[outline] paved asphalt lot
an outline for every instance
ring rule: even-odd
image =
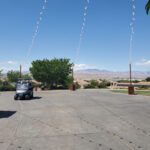
[[[150,150],[150,97],[138,96],[130,96],[122,94],[116,94],[106,90],[79,90],[74,92],[65,90],[67,91],[49,91],[35,93],[36,97],[32,100],[20,101],[14,101],[13,98],[14,93],[10,92],[0,93],[0,150]]]

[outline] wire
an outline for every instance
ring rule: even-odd
[[[35,43],[35,40],[39,32],[39,27],[42,20],[42,18],[44,14],[46,7],[46,6],[48,2],[48,0],[43,0],[43,4],[41,10],[39,14],[39,17],[36,23],[36,25],[32,38],[31,42],[28,49],[24,64],[27,62],[32,50]]]
[[[135,26],[135,19],[136,21],[135,17],[136,13],[135,12],[136,8],[135,4],[135,0],[131,0],[132,6],[132,15],[130,25],[130,37],[129,50],[129,64],[133,63],[132,62],[132,58],[133,46],[133,39],[135,31],[134,32],[135,28],[134,30]]]
[[[82,43],[85,30],[86,23],[87,17],[88,8],[90,1],[91,0],[86,0],[86,3],[84,7],[83,20],[80,33],[79,41],[78,46],[76,50],[76,60],[79,56],[79,55]]]

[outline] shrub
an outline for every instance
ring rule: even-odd
[[[91,89],[95,88],[93,85],[89,84],[85,85],[84,84],[84,89]]]
[[[128,80],[119,80],[116,82],[121,83],[130,83],[130,81]],[[132,80],[132,83],[139,83],[141,81],[137,80]]]
[[[139,83],[141,81],[137,80],[135,80],[131,82],[135,83]]]
[[[150,77],[147,77],[145,80],[148,82],[150,82]]]
[[[90,83],[84,86],[85,89],[92,88],[106,88],[112,84],[109,82],[110,81],[100,79],[101,82],[100,83],[96,80],[92,80],[89,82]]]
[[[81,86],[77,81],[75,87],[76,85],[76,89],[80,89],[81,87]]]
[[[99,82],[96,80],[91,80],[90,79],[89,84],[85,85],[84,88],[87,89],[98,88],[99,86]]]
[[[98,87],[101,88],[107,88],[107,84],[103,82],[101,82]]]
[[[121,83],[129,83],[131,81],[127,80],[119,80],[116,82]]]
[[[94,88],[98,88],[99,84],[100,83],[96,80],[91,80],[90,82],[91,86],[96,87]]]
[[[106,88],[112,84],[108,81],[106,80],[101,80],[101,84],[100,82],[98,87],[101,88]]]
[[[9,83],[7,84],[0,84],[0,91],[15,91],[16,87],[15,89],[15,86],[14,86]]]
[[[141,85],[140,87],[139,85],[139,89],[144,90],[145,89],[149,89],[149,87],[145,85]]]

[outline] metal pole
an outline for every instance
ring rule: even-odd
[[[131,63],[129,64],[130,76],[130,86],[132,83],[132,70]]]
[[[20,63],[20,79],[22,76],[22,67]]]
[[[72,82],[73,84],[74,76],[74,71],[72,67]]]

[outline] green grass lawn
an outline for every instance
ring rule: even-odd
[[[149,91],[147,90],[135,90],[135,95],[139,95],[150,96],[150,89]],[[119,93],[121,93],[128,94],[128,90],[126,89],[121,89],[117,90],[112,90],[112,92]]]

